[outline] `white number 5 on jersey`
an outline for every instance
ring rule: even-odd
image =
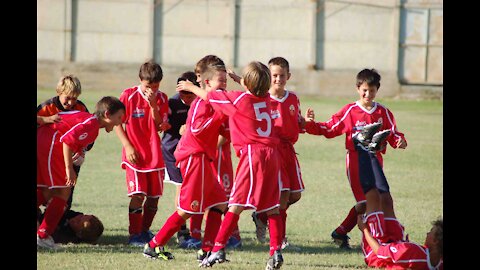
[[[260,128],[255,129],[260,136],[266,137],[270,136],[271,132],[271,118],[268,112],[260,112],[261,107],[262,108],[266,108],[266,104],[265,102],[261,102],[259,103],[254,103],[253,105],[255,113],[257,120],[262,121],[264,120],[267,121],[267,130],[265,130],[265,131]]]

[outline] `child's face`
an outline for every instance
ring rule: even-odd
[[[146,80],[142,80],[140,81],[141,85],[141,89],[144,93],[148,87],[149,88],[152,89],[153,92],[157,92],[159,88],[160,84],[160,82],[151,82]]]
[[[227,83],[227,76],[226,78],[227,73],[224,71],[216,71],[214,75],[210,80],[206,80],[207,87],[206,88],[207,91],[210,91],[214,89],[226,89]]]
[[[371,104],[375,98],[377,91],[378,93],[378,88],[375,86],[370,86],[365,82],[363,82],[357,89],[357,91],[359,95],[360,101],[364,104]]]
[[[436,241],[435,236],[435,232],[436,228],[434,225],[428,233],[427,232],[426,238],[424,244],[425,246],[429,247],[434,246]]]
[[[121,124],[122,123],[122,119],[125,113],[125,111],[123,110],[119,110],[114,114],[107,114],[108,117],[105,117],[105,127],[104,127],[107,133],[113,130],[114,127]]]
[[[73,108],[77,102],[77,97],[71,96],[73,95],[68,95],[64,93],[63,93],[59,95],[59,99],[61,104],[65,110],[69,110],[73,109]]]
[[[197,96],[193,93],[185,91],[180,91],[179,94],[180,99],[187,105],[190,106],[190,105],[196,97]]]
[[[286,69],[278,65],[270,65],[269,68],[271,76],[271,88],[275,90],[284,90],[285,86],[291,75]]]

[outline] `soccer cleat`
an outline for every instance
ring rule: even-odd
[[[209,250],[208,252],[203,250],[204,249],[199,249],[197,252],[197,261],[201,263],[207,258],[208,258],[211,253]]]
[[[349,244],[349,241],[350,237],[346,234],[339,234],[334,230],[331,234],[331,236],[336,244],[338,244],[341,249],[345,249],[350,250],[351,248]]]
[[[177,232],[177,239],[176,239],[178,244],[182,244],[185,240],[186,241],[191,238],[190,233],[191,232],[187,229],[185,229]]]
[[[283,257],[280,250],[276,250],[272,256],[268,259],[267,264],[265,269],[267,270],[280,269],[283,263]]]
[[[382,124],[378,122],[373,122],[375,123],[368,124],[364,126],[362,130],[361,130],[353,136],[354,141],[363,145],[366,146],[370,143],[372,138],[374,135],[380,128]]]
[[[182,242],[179,246],[180,248],[187,249],[198,249],[201,247],[202,243],[203,242],[199,239],[197,239],[192,237],[187,240]]]
[[[368,146],[369,150],[373,152],[382,150],[385,145],[385,141],[391,132],[390,130],[384,130],[374,134],[371,141]]]
[[[242,240],[236,238],[232,236],[228,239],[226,246],[227,249],[233,249],[242,248]]]
[[[152,259],[162,259],[166,261],[169,260],[174,259],[174,257],[170,252],[166,251],[164,247],[160,247],[158,246],[154,248],[151,248],[148,243],[144,245],[143,256]]]
[[[129,237],[128,244],[134,246],[142,247],[147,243],[148,243],[144,238],[142,234],[140,233],[138,234],[132,235]]]
[[[258,241],[262,243],[264,243],[266,240],[266,232],[267,224],[264,224],[259,218],[258,220],[257,214],[258,213],[254,212],[252,214],[252,219],[255,224],[256,228],[256,236]]]
[[[283,250],[287,247],[291,245],[290,244],[287,239],[287,237],[285,237],[282,241],[281,249]]]
[[[44,248],[51,249],[57,249],[58,247],[55,243],[52,237],[50,236],[45,237],[47,238],[40,238],[37,234],[37,246]]]
[[[222,263],[230,261],[226,259],[226,256],[225,249],[223,248],[216,252],[211,252],[211,254],[203,260],[200,266],[203,267],[210,267],[214,265],[216,263]]]

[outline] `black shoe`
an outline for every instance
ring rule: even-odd
[[[390,130],[384,130],[374,134],[371,141],[368,146],[369,150],[373,152],[377,151],[381,151],[385,147],[386,143],[385,141],[391,132]]]
[[[174,257],[170,252],[166,251],[164,247],[159,247],[151,248],[148,243],[144,245],[143,256],[152,259],[158,259],[169,260],[174,259]]]
[[[363,146],[367,146],[371,141],[374,135],[380,128],[382,124],[377,122],[369,124],[368,124],[364,126],[362,130],[357,133],[353,136],[354,141],[363,145]]]
[[[351,248],[349,244],[349,241],[350,237],[346,234],[339,234],[334,230],[331,234],[331,236],[333,239],[335,243],[339,244],[339,246],[341,249],[345,249],[350,250]]]
[[[272,256],[268,259],[267,264],[265,269],[267,270],[280,269],[283,263],[283,257],[280,250],[276,250]]]
[[[225,249],[223,248],[216,252],[211,252],[211,253],[207,258],[203,260],[200,266],[205,267],[210,267],[214,265],[216,263],[222,263],[230,261],[226,259],[226,256]]]

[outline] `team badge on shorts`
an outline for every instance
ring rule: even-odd
[[[134,191],[135,187],[135,184],[133,180],[130,180],[128,183],[129,192],[130,192]]]
[[[191,204],[190,206],[193,211],[198,211],[199,207],[199,202],[196,200],[194,200]]]
[[[295,108],[293,104],[289,106],[289,111],[292,116],[295,114]]]

